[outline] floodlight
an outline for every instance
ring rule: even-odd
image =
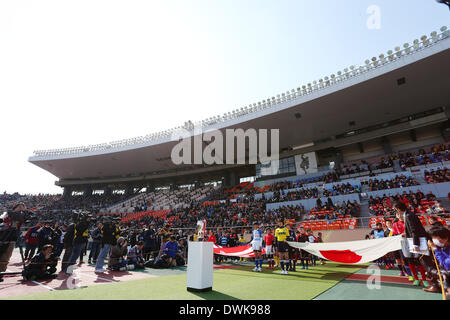
[[[436,31],[433,31],[430,35],[432,39],[433,42],[437,42],[439,39],[438,35]]]
[[[374,66],[377,67],[378,66],[378,62],[376,57],[372,57],[371,59]]]

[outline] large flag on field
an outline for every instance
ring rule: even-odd
[[[214,244],[214,254],[217,254],[226,256],[239,257],[248,258],[252,258],[254,257],[254,253],[251,245],[246,245],[235,247],[224,247],[218,246]],[[265,254],[265,251],[263,247],[262,250],[262,254]]]
[[[330,243],[310,243],[288,242],[290,246],[307,251],[308,252],[321,258],[336,262],[350,264],[361,264],[374,261],[393,251],[401,250],[401,236],[394,236],[379,239]]]

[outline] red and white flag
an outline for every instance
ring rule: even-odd
[[[218,246],[214,244],[214,254],[217,254],[226,256],[239,257],[248,258],[252,258],[254,257],[254,253],[251,245],[246,245],[235,247],[224,247]],[[261,254],[265,254],[265,251],[263,247]]]
[[[390,252],[401,250],[401,246],[402,236],[394,236],[378,239],[345,242],[327,243],[310,243],[288,242],[290,246],[307,251],[308,252],[321,258],[336,262],[350,264],[362,264],[374,261],[382,257]]]

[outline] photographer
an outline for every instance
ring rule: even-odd
[[[143,255],[143,251],[144,243],[143,241],[139,241],[135,246],[131,247],[127,254],[128,266],[133,266],[134,269],[144,269],[145,267],[145,263]]]
[[[35,253],[38,248],[38,244],[39,240],[38,235],[38,231],[41,227],[40,221],[37,225],[32,227],[28,229],[25,235],[25,240],[26,248],[24,257],[25,261],[31,260],[33,257]]]
[[[160,257],[156,257],[156,258],[149,261],[144,265],[149,268],[160,269],[164,269],[169,268],[171,267],[170,262],[171,258],[169,256],[164,254]]]
[[[95,265],[97,261],[97,258],[100,252],[102,235],[101,233],[102,223],[98,222],[96,227],[91,231],[92,243],[90,253],[88,258],[88,262],[90,265],[92,260]]]
[[[20,234],[20,227],[25,220],[27,214],[29,213],[24,203],[19,203],[13,207],[12,211],[6,212],[0,216],[0,272],[5,272],[10,259]],[[1,282],[1,275],[0,280]]]
[[[111,247],[110,258],[109,256],[108,265],[108,269],[112,270],[113,271],[123,271],[127,270],[127,260],[123,258],[127,255],[127,242],[125,238],[121,237],[117,240],[117,244]]]
[[[67,229],[64,235],[63,242],[64,249],[65,251],[62,260],[62,264],[61,271],[66,272],[69,265],[69,257],[70,259],[72,253],[73,243],[75,229],[75,225],[76,224],[72,223],[67,227]]]
[[[157,245],[156,236],[157,236],[153,226],[151,225],[149,228],[144,231],[141,235],[141,237],[144,242],[144,258],[145,260],[149,260],[152,251],[156,251],[156,243]]]
[[[78,216],[78,220],[75,224],[74,231],[73,246],[72,251],[70,257],[68,261],[68,265],[74,265],[79,257],[81,257],[81,253],[85,246],[87,242],[89,222],[89,218],[87,214],[81,214]],[[71,273],[66,270],[66,273]]]
[[[101,248],[98,258],[97,256],[96,268],[95,273],[102,273],[104,272],[103,268],[104,260],[109,252],[111,246],[115,245],[118,237],[117,230],[116,228],[108,218],[106,218],[101,229]]]
[[[58,232],[56,232],[57,236],[57,238],[55,242],[55,246],[54,251],[56,256],[59,258],[64,248],[64,238],[68,228],[64,223],[58,230]]]
[[[39,250],[43,250],[42,249],[45,245],[49,244],[53,245],[55,237],[55,234],[52,228],[50,227],[51,221],[47,220],[48,221],[44,221],[44,225],[39,229],[37,233],[38,237],[38,242]]]
[[[53,279],[58,276],[54,273],[57,271],[56,266],[59,259],[52,253],[53,247],[51,244],[47,244],[42,247],[40,252],[36,256],[32,258],[30,264],[26,266],[22,274],[25,280],[40,280]]]

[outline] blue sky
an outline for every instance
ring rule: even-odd
[[[352,0],[343,1],[319,0],[230,0],[224,1],[202,0],[123,1],[89,0],[71,1],[53,0],[31,1],[1,0],[0,5],[0,105],[3,114],[0,129],[2,150],[8,150],[0,158],[0,192],[59,192],[54,185],[55,177],[26,162],[33,150],[94,144],[142,135],[181,125],[187,120],[199,120],[259,101],[331,74],[354,64],[362,64],[365,60],[436,30],[450,22],[450,11],[432,0],[384,0],[380,1]],[[380,7],[380,29],[372,30],[367,27],[367,8],[373,5]],[[17,128],[18,121],[23,128]]]

